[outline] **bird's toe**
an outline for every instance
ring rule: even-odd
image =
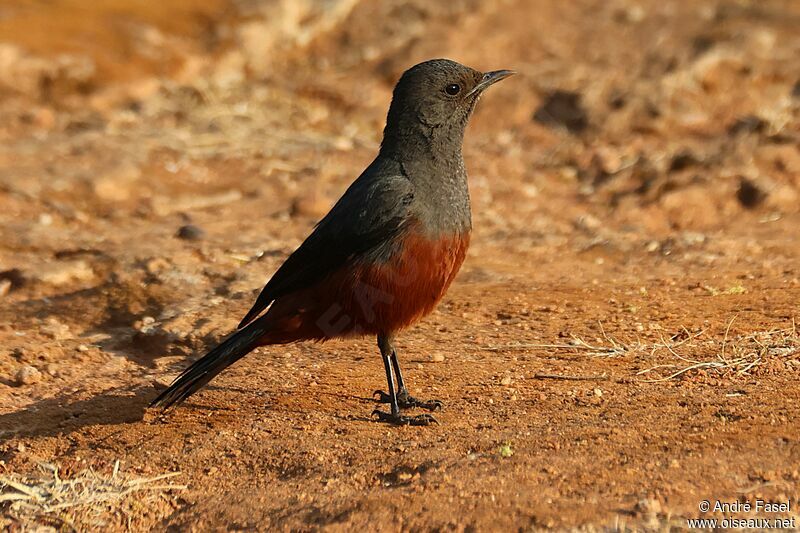
[[[381,390],[375,390],[372,395],[376,402],[381,403],[391,403],[391,396],[385,392]]]
[[[407,416],[399,414],[388,413],[378,410],[376,410],[371,414],[378,419],[378,421],[394,425],[428,426],[434,423],[439,424],[438,420],[433,415],[427,414],[412,416]]]
[[[401,409],[418,408],[424,409],[430,411],[440,411],[443,406],[442,402],[438,400],[420,400],[410,395],[406,392],[398,393],[398,403]]]
[[[439,400],[421,400],[412,396],[406,391],[402,391],[396,395],[399,409],[406,409],[419,408],[431,411],[440,411],[444,404]],[[382,390],[376,390],[372,395],[377,403],[382,403],[391,404],[392,400],[391,396]]]

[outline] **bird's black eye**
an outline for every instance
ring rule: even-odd
[[[449,95],[454,96],[458,94],[461,90],[461,89],[460,85],[456,84],[450,84],[445,87],[445,92]]]

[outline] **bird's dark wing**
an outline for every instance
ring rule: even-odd
[[[275,299],[312,285],[344,265],[347,261],[378,249],[390,247],[394,239],[411,220],[411,209],[414,196],[413,186],[398,167],[379,158],[354,182],[326,216],[318,224],[310,235],[287,259],[263,288],[254,305],[237,326],[241,329],[268,307]]]

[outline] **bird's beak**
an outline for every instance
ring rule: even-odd
[[[511,70],[498,70],[485,73],[480,82],[466,95],[469,96],[481,92],[491,85],[504,79],[512,75],[516,74],[516,72]]]

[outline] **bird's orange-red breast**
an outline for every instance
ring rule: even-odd
[[[400,331],[409,326],[421,317],[431,312],[450,286],[465,258],[470,239],[469,231],[447,236],[428,237],[413,227],[404,232],[397,250],[391,260],[351,265],[339,269],[312,286],[297,292],[289,299],[276,301],[265,316],[269,332],[262,340],[262,344],[286,343],[301,340],[326,340],[332,338]]]

